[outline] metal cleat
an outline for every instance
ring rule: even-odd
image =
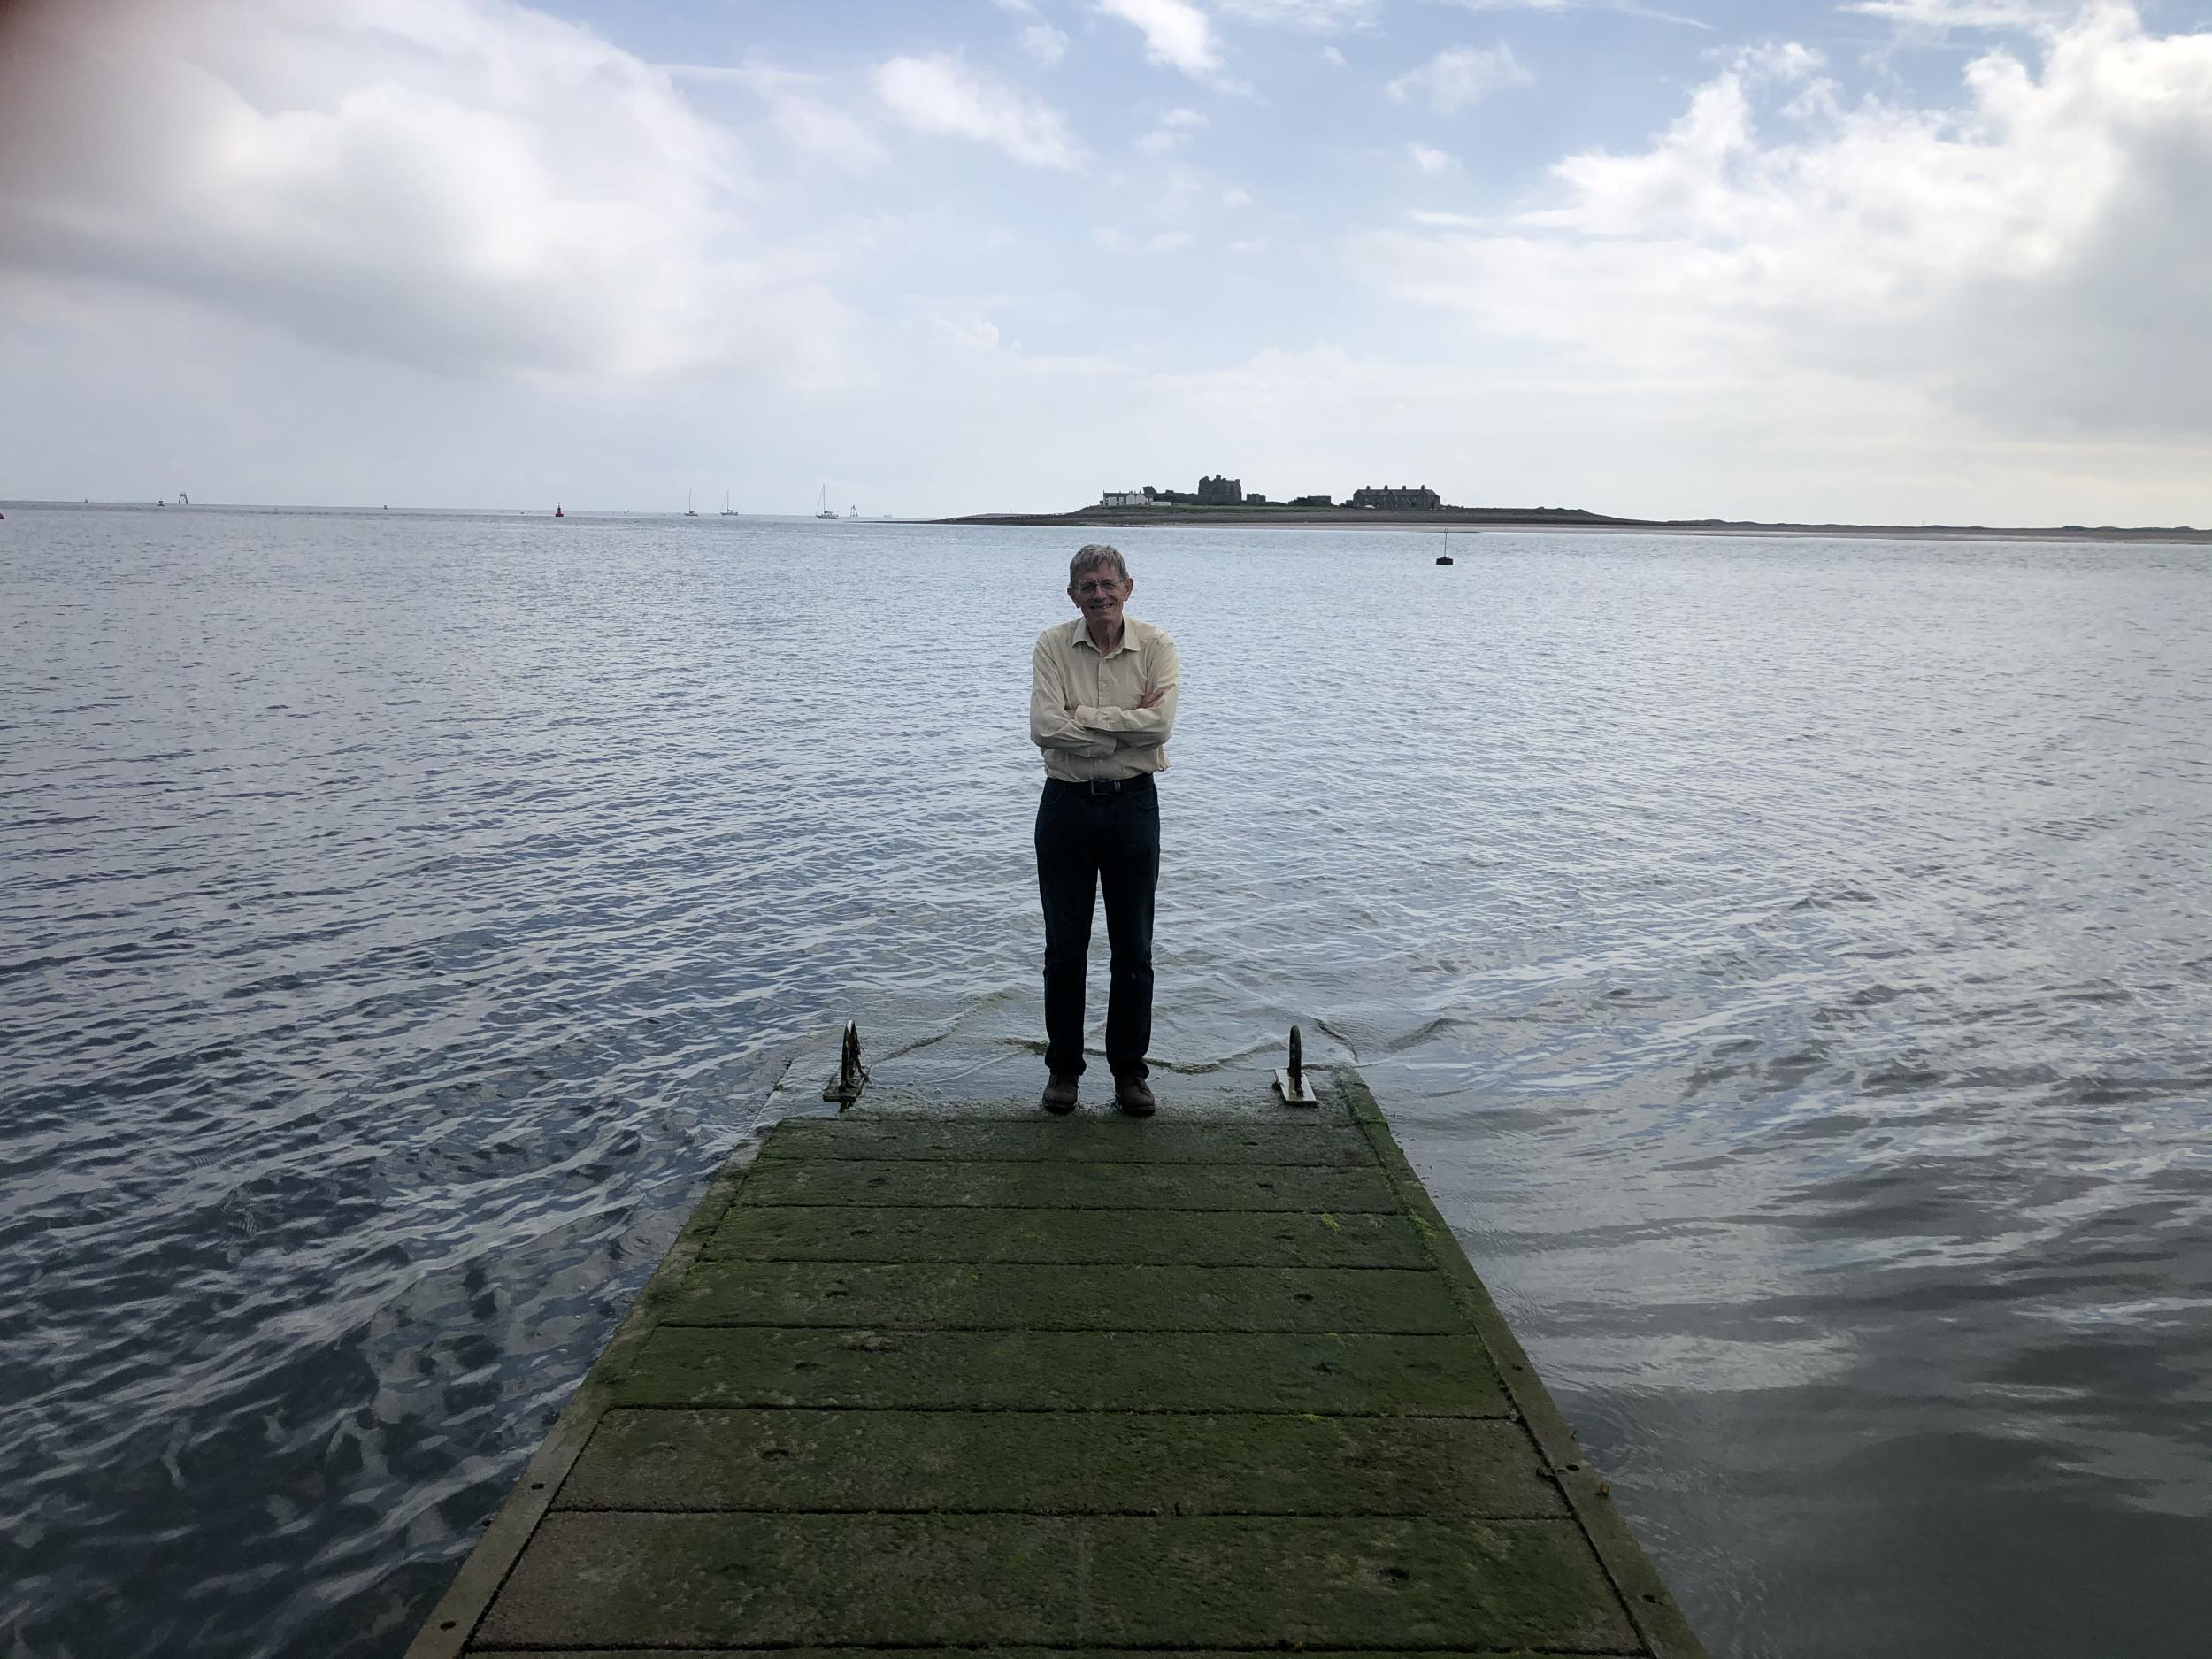
[[[841,1112],[858,1099],[869,1079],[869,1074],[860,1059],[860,1042],[856,1022],[849,1021],[844,1027],[839,1073],[823,1090],[822,1099],[838,1102]]]
[[[1290,1030],[1287,1068],[1277,1070],[1274,1074],[1274,1086],[1286,1104],[1303,1105],[1319,1105],[1319,1098],[1313,1089],[1310,1076],[1303,1065],[1302,1037],[1299,1028],[1294,1025]]]

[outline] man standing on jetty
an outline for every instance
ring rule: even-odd
[[[1153,992],[1152,936],[1161,841],[1155,775],[1164,771],[1180,681],[1178,649],[1165,631],[1124,614],[1135,585],[1119,552],[1110,545],[1090,543],[1071,559],[1068,595],[1082,614],[1075,622],[1047,627],[1035,643],[1029,728],[1047,769],[1034,837],[1046,941],[1044,973],[1048,1079],[1041,1104],[1055,1114],[1073,1110],[1083,1070],[1087,954],[1096,893],[1102,887],[1111,954],[1105,1048],[1119,1110],[1149,1116],[1156,1105],[1148,1080]]]

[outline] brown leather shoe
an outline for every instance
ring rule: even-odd
[[[1154,1115],[1156,1106],[1156,1097],[1144,1079],[1126,1078],[1116,1080],[1115,1102],[1118,1109],[1125,1114],[1141,1117]]]
[[[1077,1076],[1064,1074],[1053,1074],[1043,1090],[1041,1103],[1045,1111],[1064,1115],[1074,1110],[1078,1101],[1079,1085]]]

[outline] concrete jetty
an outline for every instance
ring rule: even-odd
[[[413,1645],[410,1656],[876,1650],[1386,1653],[1686,1657],[1702,1651],[1392,1137],[1363,1079],[1341,1066],[1319,1077],[1317,1107],[1250,1098],[1234,1114],[1132,1120],[1092,1110],[1055,1119],[1027,1106],[865,1100],[841,1116],[787,1119],[719,1176]]]

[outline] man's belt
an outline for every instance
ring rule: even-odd
[[[1074,781],[1048,778],[1047,781],[1048,787],[1102,797],[1126,792],[1148,789],[1154,787],[1154,775],[1147,772],[1126,779]]]

